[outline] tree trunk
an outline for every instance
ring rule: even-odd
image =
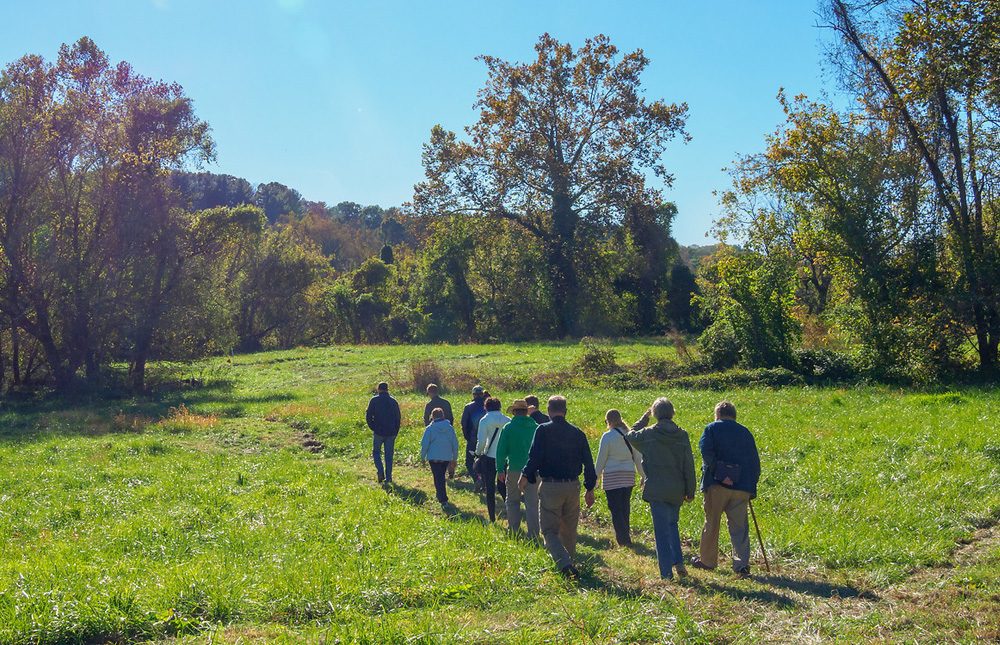
[[[573,261],[575,246],[575,236],[578,218],[572,208],[568,193],[557,190],[552,202],[552,236],[547,240],[546,251],[553,288],[553,305],[556,311],[559,337],[577,334],[579,309],[577,302],[579,295],[578,278]]]
[[[20,386],[22,382],[20,366],[20,342],[18,326],[12,323],[11,330],[11,359],[12,385],[16,386]]]

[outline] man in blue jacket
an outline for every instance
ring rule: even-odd
[[[392,465],[395,440],[401,426],[401,415],[399,406],[396,400],[389,395],[387,382],[378,383],[376,396],[372,397],[368,405],[366,416],[367,425],[373,431],[373,459],[377,472],[378,483],[392,484]],[[383,468],[381,454],[383,446],[385,454],[385,467]]]
[[[693,566],[702,569],[714,569],[718,564],[718,545],[721,517],[725,512],[733,550],[733,569],[741,577],[749,577],[750,542],[748,516],[748,503],[756,495],[760,472],[760,459],[753,435],[747,428],[736,422],[736,408],[730,401],[722,401],[715,406],[715,421],[706,427],[699,443],[703,461],[702,489],[704,496],[705,524],[701,535],[700,556],[693,559]]]
[[[482,484],[478,479],[473,468],[474,456],[478,435],[478,427],[480,419],[486,414],[485,405],[485,389],[477,384],[472,390],[473,400],[465,405],[463,411],[461,419],[461,429],[466,442],[466,468],[468,475],[476,481],[476,492],[480,491]]]

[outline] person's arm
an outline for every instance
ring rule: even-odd
[[[688,501],[694,500],[696,488],[696,481],[693,452],[691,446],[689,437],[686,436],[686,448],[683,457],[683,472],[685,488],[685,496]]]
[[[633,463],[635,464],[636,470],[639,475],[641,480],[645,481],[645,473],[642,464],[642,453],[633,445],[632,455]]]
[[[705,428],[699,442],[699,447],[702,458],[702,464],[703,472],[709,475],[713,472],[716,461],[716,455],[714,443],[714,437],[710,425]],[[711,479],[710,475],[707,479]]]
[[[751,444],[750,467],[751,474],[754,490],[759,481],[761,473],[761,467],[759,453],[755,441],[751,433],[750,440]]]
[[[398,433],[401,427],[401,411],[398,402],[394,399],[392,399],[393,417],[393,426],[396,433]]]
[[[499,474],[506,470],[507,452],[507,424],[501,429],[497,439],[496,456],[496,468]]]
[[[457,461],[458,456],[459,446],[456,433],[453,426],[449,422],[449,427],[451,431],[449,434],[449,438],[452,448],[452,458],[451,460],[453,463]]]
[[[432,408],[431,409],[432,404],[429,400],[425,405],[423,420],[425,426],[430,424]]]
[[[470,417],[470,412],[467,405],[463,410],[460,424],[463,437],[467,442],[471,440],[470,424],[471,426]]]
[[[430,427],[426,427],[421,440],[420,459],[421,462],[426,461],[427,456],[430,445]]]
[[[608,452],[610,433],[605,433],[600,440],[598,454],[595,466],[595,471],[598,477],[602,476],[608,460]]]
[[[583,465],[584,483],[585,487],[588,491],[592,491],[596,487],[597,477],[594,465],[593,455],[588,441],[585,434],[581,431],[579,435],[579,448]]]
[[[529,450],[528,459],[522,471],[522,478],[533,484],[536,482],[536,475],[544,457],[544,442],[537,430],[532,440]]]
[[[454,420],[452,408],[450,402],[446,400],[443,400],[444,411],[445,413],[445,418],[448,419],[449,423],[453,425],[454,424]]]
[[[376,424],[375,405],[375,400],[373,397],[369,402],[366,413],[366,422],[369,428],[374,432],[376,432]]]
[[[636,432],[646,427],[650,418],[651,412],[648,408],[644,413],[642,417],[633,424],[630,429],[629,435],[633,432]],[[630,439],[631,441],[631,436],[629,436]]]
[[[479,455],[485,454],[486,444],[489,438],[487,431],[487,425],[485,422],[485,414],[484,417],[479,420],[475,453]]]

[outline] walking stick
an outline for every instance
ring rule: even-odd
[[[752,500],[749,500],[749,510],[755,526],[756,532],[763,556],[767,573],[771,573],[767,554],[764,545],[758,523],[753,509]]]

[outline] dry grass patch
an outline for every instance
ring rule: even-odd
[[[217,426],[220,420],[214,415],[203,415],[193,412],[183,404],[170,408],[166,417],[155,424],[156,428],[173,433],[184,433],[195,431],[211,429]]]

